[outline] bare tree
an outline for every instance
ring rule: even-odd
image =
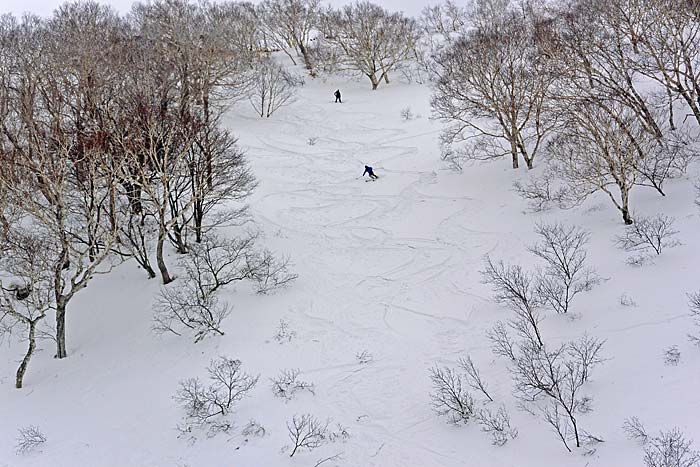
[[[230,307],[218,299],[220,289],[235,282],[249,280],[256,283],[259,291],[263,286],[265,291],[284,286],[297,277],[287,271],[287,261],[279,263],[268,251],[258,252],[255,246],[256,235],[250,235],[237,239],[222,239],[212,235],[192,247],[189,254],[180,259],[184,277],[179,287],[163,287],[154,307],[154,330],[158,332],[171,332],[180,336],[183,329],[194,333],[196,343],[211,334],[223,335],[222,322],[231,312]]]
[[[629,136],[629,129],[635,127],[634,117],[621,107],[616,108],[612,117],[614,103],[603,111],[598,102],[591,100],[580,100],[576,106],[572,101],[562,107],[562,125],[548,146],[549,152],[553,159],[553,170],[567,184],[569,193],[580,201],[598,191],[604,192],[621,214],[625,224],[629,225],[633,223],[629,204],[630,192],[638,182],[640,175],[635,169],[639,156],[634,143]],[[650,136],[645,131],[641,130],[634,135],[635,140]]]
[[[498,410],[494,412],[488,409],[482,409],[477,412],[475,416],[477,421],[481,426],[481,430],[491,435],[492,439],[492,444],[499,446],[505,445],[509,439],[515,439],[518,435],[518,430],[510,425],[510,417],[504,406],[499,406]]]
[[[529,247],[529,251],[546,262],[544,273],[537,285],[540,296],[558,313],[567,313],[571,302],[575,296],[581,292],[590,290],[600,280],[593,270],[585,264],[587,255],[585,247],[589,240],[589,234],[579,228],[573,226],[569,227],[559,224],[541,224],[537,226],[536,231],[540,238],[540,242]]]
[[[34,425],[18,429],[19,434],[16,445],[16,454],[21,455],[26,454],[37,449],[47,441],[45,434],[41,432],[39,428]]]
[[[40,325],[50,311],[55,311],[55,303],[51,288],[50,262],[52,255],[45,247],[45,238],[26,232],[21,233],[14,227],[11,237],[0,243],[6,245],[6,256],[0,258],[0,268],[11,276],[11,282],[5,286],[0,279],[0,339],[5,336],[12,336],[17,330],[22,339],[27,341],[27,350],[16,372],[15,385],[17,389],[22,388],[25,374],[36,349],[38,339],[46,336]]]
[[[315,384],[299,379],[300,370],[296,369],[287,369],[281,371],[279,375],[270,379],[272,390],[275,396],[282,398],[288,401],[292,400],[299,391],[307,391],[315,395]]]
[[[634,64],[636,59],[635,44],[638,19],[629,11],[628,2],[596,0],[577,0],[557,9],[551,35],[543,45],[543,53],[552,58],[552,65],[560,79],[554,96],[561,97],[561,93],[576,96],[586,96],[600,101],[609,100],[626,109],[643,128],[655,138],[661,138],[663,133],[660,122],[664,118],[654,110],[654,96],[644,92],[639,79],[640,75]]]
[[[467,384],[464,380],[463,376],[448,367],[442,368],[436,367],[430,369],[430,377],[433,384],[433,392],[431,395],[433,409],[438,415],[447,416],[451,424],[466,423],[475,414],[474,402],[472,397],[466,389]]]
[[[486,335],[491,343],[492,352],[496,355],[501,356],[513,361],[516,359],[515,352],[515,345],[508,333],[508,329],[504,323],[499,320],[494,327],[487,331]]]
[[[473,390],[480,391],[489,401],[493,402],[493,399],[487,390],[487,386],[470,356],[465,357],[467,358],[460,358],[459,364],[467,376],[467,383]]]
[[[294,445],[289,457],[293,457],[299,449],[305,449],[310,451],[319,447],[326,442],[328,435],[328,429],[329,421],[322,422],[310,414],[304,414],[300,416],[294,416],[291,421],[287,423],[289,437]]]
[[[696,451],[692,449],[692,440],[687,439],[677,427],[667,432],[662,432],[657,436],[651,438],[645,446],[644,462],[646,467],[692,467],[697,466],[700,462],[700,452]]]
[[[109,272],[108,258],[118,236],[112,205],[116,178],[110,160],[113,153],[99,136],[105,128],[99,120],[90,120],[90,116],[109,106],[114,83],[107,71],[116,42],[116,16],[112,10],[92,4],[71,4],[59,9],[52,21],[43,23],[37,18],[26,16],[21,23],[3,31],[4,52],[7,56],[7,81],[12,84],[3,91],[0,106],[4,111],[0,119],[0,179],[6,195],[21,213],[23,223],[43,235],[52,256],[50,262],[52,299],[55,305],[57,358],[66,358],[66,313],[68,305],[75,295],[87,286],[96,273]],[[79,37],[85,43],[90,39],[90,47],[80,48],[81,53],[76,56],[67,37]],[[95,48],[102,49],[101,54],[88,55]],[[86,126],[86,119],[95,124]]]
[[[249,98],[251,104],[255,110],[260,116],[269,118],[273,113],[281,107],[289,104],[293,102],[296,92],[296,87],[301,84],[300,78],[294,76],[287,71],[280,65],[270,59],[261,63],[258,67],[258,76],[253,81],[253,85],[252,92]]]
[[[435,93],[431,102],[434,113],[442,120],[450,124],[442,136],[442,141],[445,146],[463,145],[454,149],[462,157],[470,159],[490,159],[510,155],[513,168],[518,168],[520,157],[531,170],[533,162],[546,136],[555,122],[547,114],[547,95],[553,80],[544,56],[538,53],[533,21],[512,12],[500,27],[478,28],[467,33],[449,49],[437,57],[438,79]]]
[[[636,222],[625,228],[625,233],[615,237],[615,242],[618,247],[627,251],[645,252],[651,250],[658,255],[666,248],[668,248],[679,245],[679,242],[672,238],[679,233],[673,229],[674,219],[663,214],[658,214],[651,217],[637,217]]]
[[[189,378],[181,381],[174,400],[182,406],[185,411],[185,425],[180,427],[180,431],[190,432],[192,427],[199,428],[207,426],[212,432],[229,430],[230,424],[225,419],[231,412],[235,404],[247,396],[257,383],[259,378],[244,372],[241,368],[241,361],[221,356],[212,360],[207,370],[211,383],[207,386],[197,378]]]
[[[629,439],[637,441],[643,445],[647,443],[649,439],[649,435],[648,435],[644,426],[640,420],[635,416],[625,419],[622,427],[624,431]]]
[[[485,262],[485,267],[482,273],[483,281],[491,285],[495,293],[496,301],[505,305],[515,312],[517,319],[511,322],[511,326],[523,337],[536,343],[537,347],[543,347],[543,343],[539,326],[542,319],[539,309],[542,302],[537,292],[536,287],[526,271],[517,265],[507,266],[501,261],[495,262],[487,256]]]
[[[577,416],[589,399],[580,394],[582,388],[590,376],[590,368],[603,361],[598,357],[603,344],[589,338],[585,346],[594,349],[590,352],[572,351],[575,344],[564,344],[553,350],[545,348],[538,349],[528,344],[520,346],[518,354],[512,370],[516,394],[524,403],[535,403],[542,401],[541,411],[544,418],[553,428],[567,449],[571,451],[568,442],[573,440],[577,447],[581,447],[582,431],[578,423]]]
[[[630,29],[631,40],[638,54],[634,69],[661,84],[668,94],[668,106],[672,116],[673,104],[677,98],[685,103],[697,121],[700,122],[700,48],[698,44],[700,37],[700,23],[697,19],[699,10],[698,4],[674,0],[654,0],[650,1],[637,1],[621,5],[620,9],[636,20],[632,23],[635,27]]]
[[[381,7],[367,1],[360,1],[351,5],[347,5],[340,10],[328,9],[321,13],[321,29],[324,43],[331,49],[341,69],[359,72],[368,77],[372,85],[372,89],[376,90],[382,81],[389,83],[389,73],[399,64],[411,58],[419,34],[417,24],[413,19],[405,17],[400,13],[390,13]]]
[[[426,33],[431,34],[439,34],[443,36],[445,40],[449,40],[454,34],[460,34],[464,32],[469,20],[469,13],[465,7],[460,6],[451,0],[446,0],[445,2],[434,5],[425,6],[421,11],[420,22],[421,26]]]
[[[319,22],[320,0],[267,0],[258,5],[259,23],[265,34],[266,39],[288,55],[292,62],[297,64],[290,49],[303,58],[304,64],[311,76],[316,75],[310,44],[314,30],[318,28]]]

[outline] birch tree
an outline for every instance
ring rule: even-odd
[[[341,69],[356,71],[368,77],[375,91],[383,81],[388,84],[390,72],[399,64],[410,59],[419,36],[419,29],[415,20],[406,17],[400,13],[390,13],[381,7],[366,1],[362,1],[344,7],[340,10],[328,9],[321,13],[321,30],[325,43],[333,49]]]

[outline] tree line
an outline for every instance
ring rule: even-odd
[[[425,10],[433,33],[445,35],[442,47],[436,48],[431,63],[436,76],[436,89],[432,104],[436,115],[449,124],[442,136],[443,156],[460,167],[466,160],[508,157],[516,169],[522,161],[531,170],[536,159],[545,158],[547,168],[541,179],[516,187],[525,197],[538,203],[554,202],[564,207],[578,204],[594,192],[604,192],[619,211],[625,224],[634,223],[629,197],[633,187],[646,186],[665,196],[664,181],[683,174],[694,155],[692,148],[697,139],[697,125],[700,121],[700,5],[683,0],[576,0],[572,2],[498,1],[475,1],[471,10],[460,11],[449,2],[441,9]]]

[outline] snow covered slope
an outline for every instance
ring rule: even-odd
[[[100,277],[76,298],[68,317],[69,359],[54,361],[48,341],[32,363],[22,391],[13,389],[13,371],[23,349],[16,345],[2,347],[0,357],[0,466],[184,466],[197,467],[314,466],[319,460],[342,453],[342,458],[319,465],[403,467],[454,466],[590,466],[635,467],[642,464],[642,449],[624,436],[621,426],[626,417],[638,416],[652,432],[677,426],[700,444],[700,351],[685,338],[691,326],[685,293],[700,289],[700,225],[691,179],[671,181],[666,198],[637,188],[632,203],[638,213],[674,215],[682,246],[664,252],[652,265],[636,268],[625,265],[626,255],[615,248],[611,239],[623,229],[618,214],[603,197],[597,198],[574,210],[532,214],[510,188],[514,179],[527,177],[525,170],[513,171],[505,161],[467,167],[461,175],[445,170],[438,152],[439,123],[429,120],[429,90],[426,86],[393,84],[372,92],[366,82],[327,82],[308,80],[297,102],[267,119],[256,118],[244,102],[232,110],[228,124],[246,150],[260,184],[250,202],[265,245],[278,253],[290,255],[300,279],[289,288],[268,296],[257,296],[245,287],[226,293],[235,310],[225,324],[226,335],[194,344],[186,338],[152,334],[150,305],[160,286],[127,262],[108,277]],[[587,448],[569,454],[542,418],[517,409],[506,363],[492,355],[484,332],[498,320],[507,319],[510,312],[493,302],[490,288],[480,282],[484,254],[534,267],[533,256],[524,249],[535,240],[534,225],[541,221],[561,220],[590,230],[589,261],[606,281],[573,301],[572,317],[548,313],[542,329],[547,342],[558,343],[586,333],[606,340],[605,358],[584,391],[593,397],[592,412],[579,416],[582,428],[606,440],[586,456]],[[245,370],[261,376],[257,388],[236,407],[236,429],[213,437],[179,438],[175,429],[183,414],[172,398],[180,379],[204,375],[209,360],[219,354],[241,359]],[[499,448],[475,425],[451,426],[431,411],[429,367],[453,363],[469,353],[490,385],[496,404],[505,403],[520,436]],[[351,436],[290,458],[286,422],[303,412],[344,425]],[[289,403],[274,397],[268,380],[284,368],[300,368],[304,379],[316,385],[316,395],[302,393]],[[38,452],[18,457],[13,451],[18,427],[38,425],[49,439]],[[252,418],[267,428],[265,437],[243,437],[239,430]],[[664,365],[663,351],[676,344],[682,355],[678,366]],[[380,180],[366,184],[361,176],[365,164],[373,166]],[[275,340],[281,320],[289,324],[290,339]],[[420,117],[404,122],[399,113],[407,106]],[[333,90],[343,91],[343,104],[333,104]],[[371,362],[359,363],[357,354],[372,354]],[[637,305],[622,306],[620,297],[624,295]]]

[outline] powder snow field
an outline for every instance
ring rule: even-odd
[[[15,366],[25,347],[5,344],[0,351],[0,467],[47,466],[63,467],[114,466],[238,467],[313,466],[319,460],[342,452],[343,460],[321,464],[354,467],[507,466],[520,467],[570,466],[637,467],[642,464],[643,448],[626,439],[620,427],[626,417],[639,416],[651,433],[678,426],[700,447],[700,351],[685,338],[692,326],[685,293],[700,289],[700,212],[693,202],[696,167],[687,179],[670,181],[665,199],[649,189],[635,188],[631,205],[637,213],[674,215],[683,245],[666,251],[651,265],[635,268],[625,264],[626,254],[614,248],[611,238],[623,229],[620,217],[605,197],[596,197],[577,209],[533,214],[510,188],[515,177],[527,177],[526,169],[513,171],[508,160],[466,167],[462,175],[448,171],[440,160],[437,140],[441,124],[430,120],[428,87],[395,83],[371,92],[369,83],[308,80],[295,103],[267,119],[256,118],[246,101],[233,108],[228,123],[247,152],[260,184],[249,203],[266,247],[291,257],[300,279],[289,288],[268,296],[257,296],[245,286],[226,292],[234,311],[224,326],[227,335],[195,344],[185,338],[151,333],[151,301],[161,285],[149,279],[130,261],[110,275],[98,278],[71,303],[68,316],[69,359],[56,361],[50,341],[45,343],[28,370],[23,391],[13,389]],[[569,455],[544,420],[517,409],[505,362],[493,356],[483,332],[511,312],[493,302],[490,288],[479,281],[484,254],[532,267],[537,263],[524,247],[535,240],[534,225],[539,221],[564,220],[590,230],[589,261],[607,281],[574,299],[572,317],[548,313],[543,325],[543,337],[552,344],[587,334],[606,339],[606,363],[596,369],[585,393],[593,397],[593,411],[578,418],[583,429],[606,440],[587,456],[585,447]],[[197,442],[177,438],[175,428],[183,413],[172,399],[181,378],[204,376],[208,361],[219,354],[241,359],[246,370],[260,375],[260,383],[235,411],[236,430],[210,438],[201,433]],[[431,411],[428,369],[436,363],[452,365],[468,352],[481,370],[497,403],[505,403],[521,436],[499,449],[477,425],[451,426]],[[329,417],[347,427],[351,439],[288,457],[286,420],[306,412],[323,419]],[[303,378],[316,384],[316,395],[302,393],[289,403],[273,396],[268,380],[284,368],[300,368]],[[38,425],[48,439],[39,452],[19,457],[13,452],[18,427]],[[267,429],[266,437],[245,439],[239,431],[252,417]],[[665,366],[662,351],[675,344],[682,353],[678,366]],[[281,344],[273,338],[282,319],[296,335]],[[367,184],[361,177],[364,164],[372,165],[381,179]],[[407,106],[419,117],[405,123],[399,113]],[[360,365],[355,355],[366,350],[374,361]],[[344,104],[333,104],[333,91],[340,86]],[[620,305],[623,293],[638,306]]]

